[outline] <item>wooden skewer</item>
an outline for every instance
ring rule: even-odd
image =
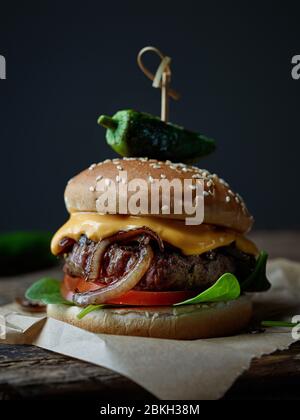
[[[170,75],[165,70],[162,75],[161,88],[161,120],[167,122],[169,118],[169,97],[168,92],[170,81]]]

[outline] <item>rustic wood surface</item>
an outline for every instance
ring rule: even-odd
[[[0,400],[11,399],[72,399],[80,397],[88,398],[130,400],[155,399],[152,395],[128,379],[110,370],[31,346],[16,346],[0,344]],[[300,399],[300,343],[296,343],[288,350],[272,354],[253,361],[250,369],[241,376],[227,393],[224,399],[269,399],[296,400]],[[300,232],[256,232],[251,235],[259,246],[268,250],[271,258],[284,257],[300,262]],[[0,279],[0,304],[10,303],[17,296],[21,295],[28,285],[37,279],[37,274],[31,274],[24,277],[21,282],[18,278]],[[57,268],[51,273],[57,276]]]

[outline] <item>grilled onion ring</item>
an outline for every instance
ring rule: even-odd
[[[107,248],[111,243],[111,239],[104,239],[95,245],[91,256],[89,259],[85,268],[85,272],[88,274],[85,276],[85,280],[89,282],[94,281],[98,278],[103,257]]]
[[[150,245],[141,245],[138,258],[131,270],[122,277],[104,287],[94,291],[83,293],[75,293],[73,297],[73,302],[80,306],[86,306],[92,304],[101,304],[121,296],[130,290],[134,288],[149,268],[154,255]]]
[[[120,231],[117,233],[103,240],[98,243],[96,243],[91,256],[88,260],[85,269],[85,278],[88,282],[97,280],[98,278],[102,260],[106,250],[109,245],[116,242],[120,242],[136,238],[136,239],[140,239],[143,235],[147,235],[156,240],[161,251],[165,250],[163,242],[159,236],[154,232],[150,229],[146,227],[142,227],[140,228],[132,229],[124,231]]]

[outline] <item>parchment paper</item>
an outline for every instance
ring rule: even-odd
[[[260,334],[242,334],[234,337],[189,341],[184,341],[107,335],[91,333],[53,319],[46,319],[43,315],[31,316],[15,313],[16,308],[13,304],[0,308],[0,314],[6,314],[7,326],[7,334],[6,343],[31,343],[40,347],[109,368],[128,377],[161,399],[220,399],[234,382],[250,365],[252,358],[287,348],[296,340],[292,338],[291,329],[269,329]],[[289,320],[295,315],[300,315],[300,264],[282,260],[273,260],[268,267],[269,277],[273,285],[272,289],[266,293],[254,296],[257,319]]]

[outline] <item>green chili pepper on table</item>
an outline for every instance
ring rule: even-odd
[[[49,267],[57,264],[57,259],[51,254],[50,250],[51,234],[47,232],[37,232],[19,231],[21,232],[4,233],[0,235],[0,276],[16,275],[19,274]]]
[[[171,160],[189,163],[196,162],[202,157],[211,153],[215,150],[215,141],[205,136],[185,129],[177,125],[170,123],[166,123],[159,118],[146,113],[142,113],[132,110],[124,110],[118,112],[112,117],[101,115],[98,120],[98,124],[107,128],[106,138],[109,145],[119,154],[124,157],[133,157],[148,156],[146,157],[162,160]]]

